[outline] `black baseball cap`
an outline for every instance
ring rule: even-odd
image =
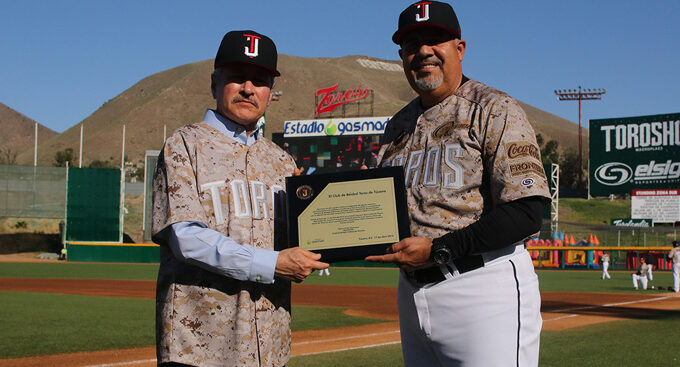
[[[426,27],[439,28],[449,32],[456,38],[460,39],[461,35],[461,31],[458,19],[453,9],[449,4],[437,1],[419,1],[406,8],[399,16],[398,29],[394,34],[392,38],[393,42],[400,45],[403,37],[406,33],[412,30]]]
[[[231,31],[224,35],[216,55],[213,68],[217,69],[231,63],[245,63],[255,65],[263,68],[274,74],[274,76],[280,76],[280,73],[276,70],[277,64],[277,51],[274,42],[268,37],[252,30],[241,30],[237,31]]]

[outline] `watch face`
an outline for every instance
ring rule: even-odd
[[[450,257],[450,254],[448,250],[446,249],[437,249],[434,254],[433,259],[436,264],[441,265],[449,262]]]

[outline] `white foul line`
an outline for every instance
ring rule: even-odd
[[[648,299],[622,302],[602,305],[587,306],[579,307],[557,310],[545,311],[548,313],[563,313],[583,310],[599,308],[604,308],[616,306],[657,301],[671,298],[675,297],[667,296],[663,296],[665,297],[660,297]],[[545,319],[542,321],[551,321],[563,319],[573,317],[580,316],[576,314],[570,314],[572,315],[563,316],[549,319]]]
[[[346,340],[363,338],[364,337],[369,337],[399,333],[399,329],[394,331],[359,335],[339,338],[318,340],[313,341],[293,343],[293,345],[302,345],[316,343],[322,343]],[[399,341],[382,343],[337,349],[328,351],[304,353],[299,355],[310,355],[351,350],[356,349],[361,349],[401,343]],[[94,365],[84,366],[87,367],[109,367],[131,365],[146,363],[156,363],[157,359],[150,359],[144,360],[133,361],[114,363]]]
[[[399,330],[395,330],[393,331],[384,332],[378,333],[366,334],[344,337],[340,338],[328,339],[317,340],[313,341],[301,342],[293,343],[293,346],[297,345],[301,345],[317,343],[322,343],[338,341],[363,338],[367,337],[399,333]]]
[[[328,351],[323,351],[315,352],[300,354],[299,354],[295,356],[311,355],[327,353],[338,352],[350,350],[359,349],[369,348],[388,345],[397,344],[402,343],[399,341],[395,341],[391,342],[388,342],[369,345],[360,346],[356,347],[351,347],[339,349],[336,349]]]

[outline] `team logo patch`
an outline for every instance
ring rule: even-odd
[[[523,180],[522,180],[521,184],[524,186],[530,186],[534,184],[535,180],[531,178],[527,178]]]
[[[260,36],[248,34],[244,33],[243,35],[245,36],[247,41],[249,42],[249,46],[245,46],[245,50],[244,54],[249,57],[252,58],[257,57],[259,54],[259,41],[261,37]]]
[[[308,185],[303,185],[299,187],[298,187],[296,191],[296,195],[299,199],[303,200],[307,200],[311,198],[313,196],[314,192],[312,188]]]

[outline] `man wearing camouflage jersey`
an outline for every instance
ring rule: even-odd
[[[401,268],[398,301],[403,355],[406,366],[537,366],[541,324],[538,280],[522,240],[536,233],[540,227],[542,206],[549,202],[548,186],[534,132],[519,104],[506,94],[464,76],[461,65],[466,47],[456,15],[450,5],[435,1],[421,1],[410,6],[401,13],[393,41],[402,47],[399,52],[407,79],[419,96],[393,116],[385,130],[380,151],[380,166],[403,166],[412,236],[391,246],[386,255],[367,257],[367,261],[394,262]]]
[[[161,245],[161,263],[158,276],[156,318],[157,359],[160,366],[284,366],[290,356],[290,280],[300,282],[313,271],[327,268],[328,264],[319,262],[320,256],[297,247],[283,250],[285,219],[283,215],[283,199],[284,176],[292,175],[296,167],[292,158],[270,141],[258,135],[257,124],[271,100],[274,77],[280,75],[276,69],[277,53],[273,40],[254,31],[231,31],[224,36],[216,56],[211,87],[217,110],[208,110],[201,122],[185,126],[175,131],[167,140],[159,156],[154,177],[153,218],[153,241]]]

